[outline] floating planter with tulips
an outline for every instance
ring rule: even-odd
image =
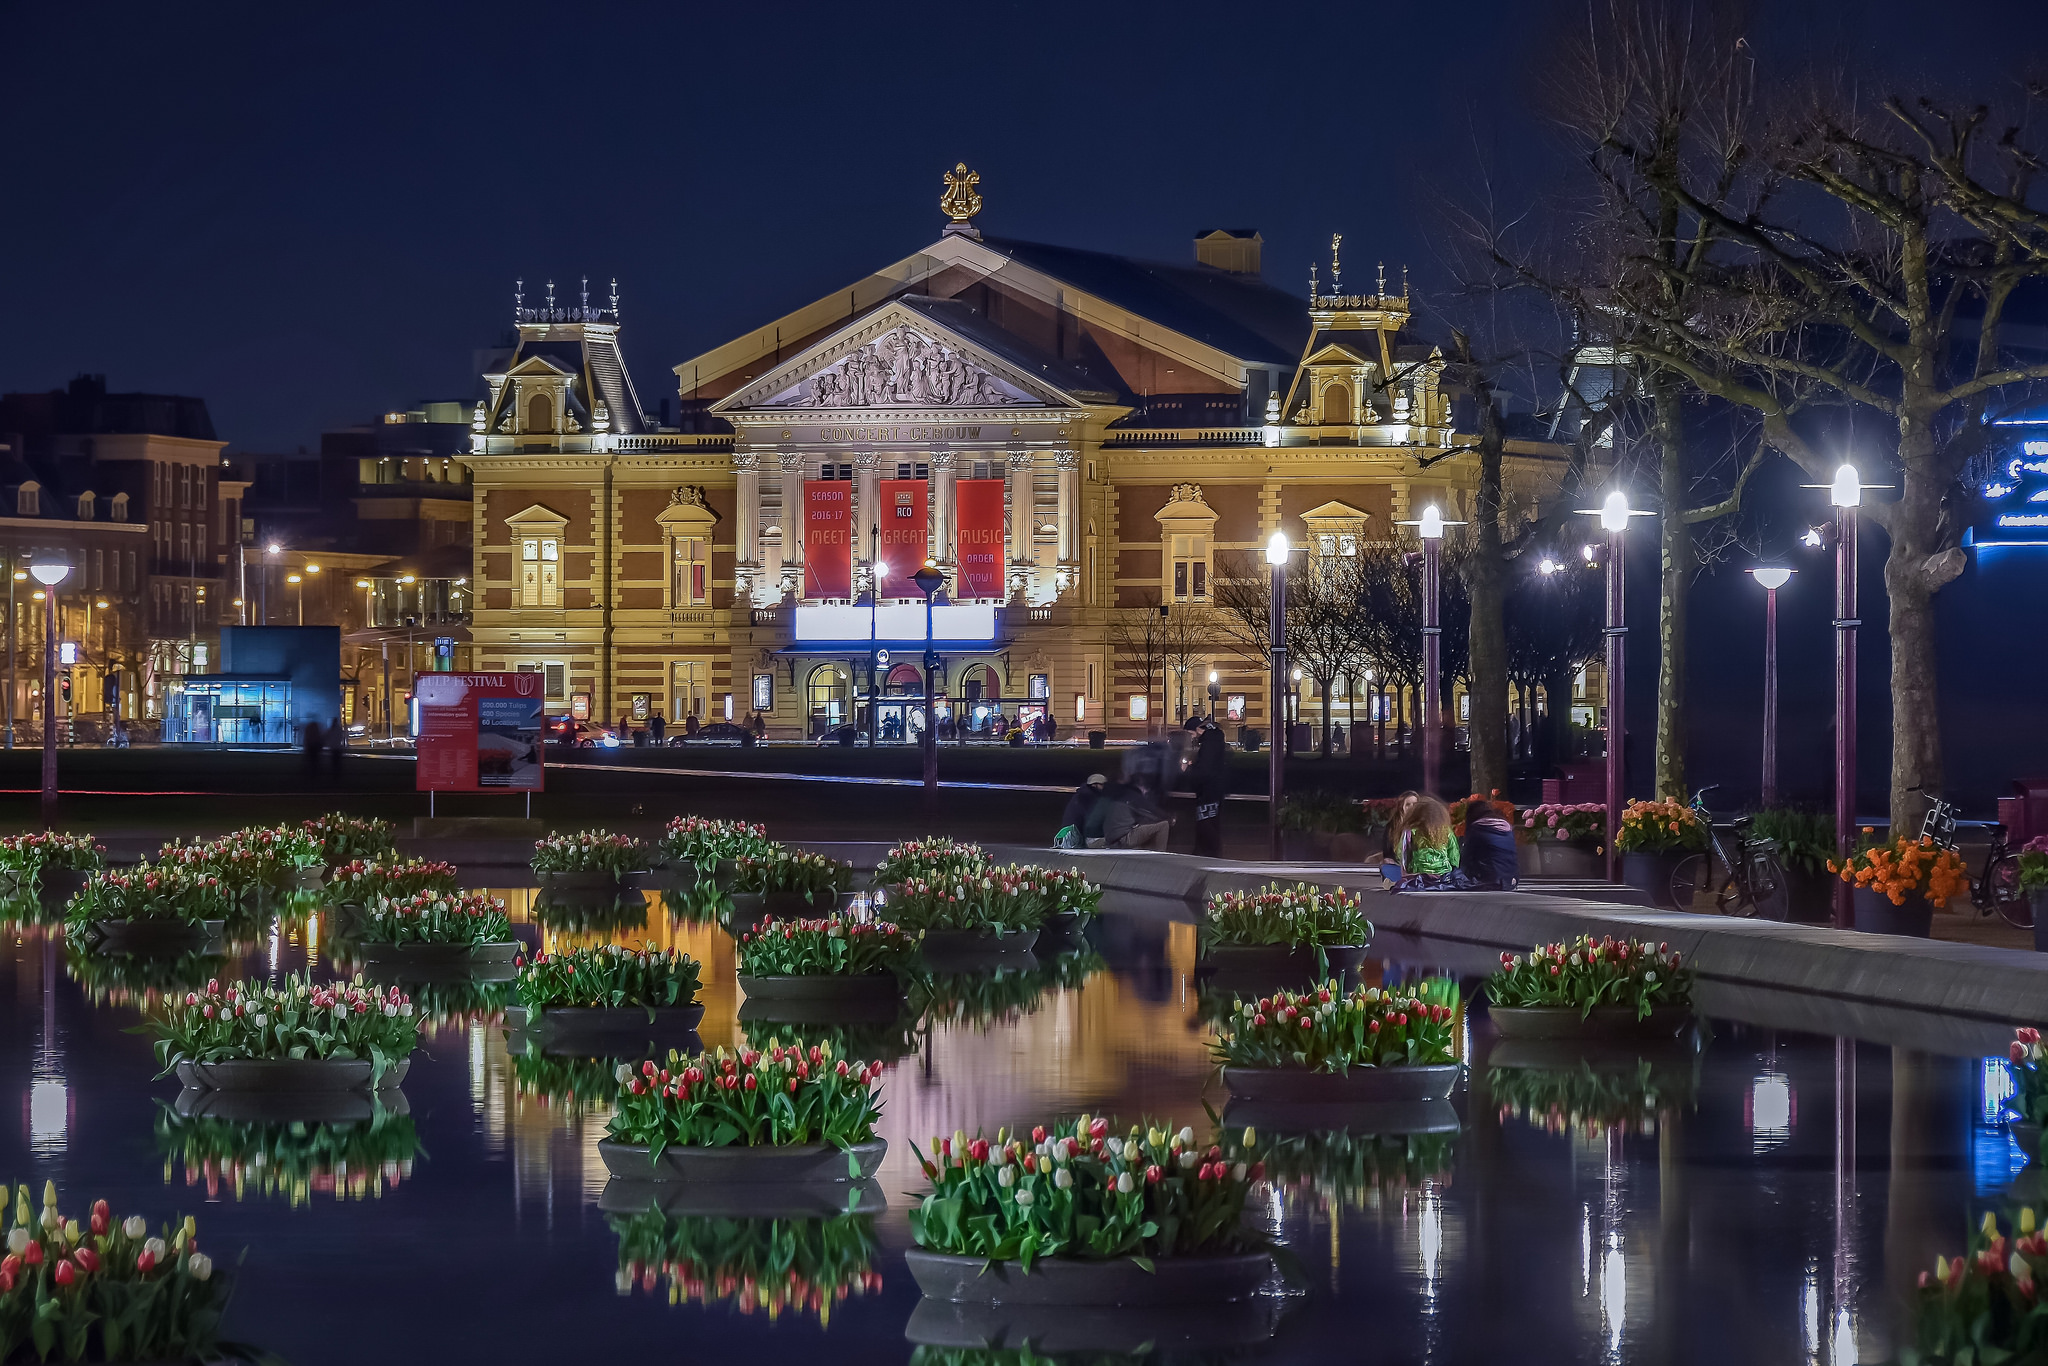
[[[891,887],[913,880],[931,880],[958,875],[984,867],[988,862],[986,851],[978,844],[955,841],[947,837],[936,836],[902,842],[891,848],[877,866],[873,880],[876,886]]]
[[[367,962],[387,962],[420,967],[463,967],[494,963],[511,964],[523,948],[513,937],[503,901],[480,892],[465,893],[428,890],[405,896],[379,896],[366,905],[359,916],[352,949]]]
[[[2016,1029],[2014,1040],[2009,1046],[2013,1092],[2006,1102],[2014,1117],[2009,1126],[2011,1136],[2030,1162],[2039,1160],[2043,1127],[2048,1121],[2048,1068],[2044,1068],[2044,1059],[2048,1059],[2048,1046],[2044,1046],[2040,1029],[2031,1027]]]
[[[671,1051],[664,1066],[648,1060],[636,1070],[622,1063],[618,1073],[620,1089],[600,1154],[612,1175],[626,1180],[751,1183],[864,1182],[875,1176],[888,1145],[873,1132],[881,1109],[875,1089],[883,1064],[837,1058],[827,1045],[806,1049],[720,1050],[693,1060]]]
[[[1500,968],[1488,979],[1489,1016],[1500,1038],[1526,1039],[1672,1036],[1691,1020],[1693,975],[1667,943],[1580,936],[1571,945],[1560,942],[1535,948],[1525,955],[1502,953]]]
[[[1051,904],[1044,869],[984,866],[953,874],[904,880],[884,904],[892,919],[907,930],[920,933],[926,957],[982,952],[1021,953],[1034,948]]]
[[[629,877],[648,869],[649,853],[647,845],[635,837],[595,830],[587,830],[572,834],[551,834],[536,842],[530,863],[542,892],[616,895],[626,884]]]
[[[293,977],[279,987],[256,978],[225,986],[210,980],[204,989],[168,999],[146,1017],[145,1029],[156,1036],[156,1051],[165,1073],[174,1071],[185,1088],[206,1090],[308,1093],[384,1090],[401,1085],[418,1038],[413,1003],[396,986],[382,991],[361,981],[318,983]]]
[[[670,1305],[709,1305],[733,1301],[743,1314],[764,1313],[771,1322],[785,1316],[800,1316],[828,1328],[834,1308],[848,1298],[880,1292],[883,1280],[872,1264],[879,1249],[871,1215],[855,1214],[826,1219],[733,1218],[688,1216],[674,1219],[652,1210],[629,1217],[612,1216],[610,1224],[619,1241],[616,1284],[619,1295],[666,1293]]]
[[[1041,929],[1041,943],[1072,943],[1098,914],[1102,893],[1101,887],[1088,881],[1077,869],[1041,867],[1033,869],[1047,902],[1046,914]]]
[[[1239,1001],[1219,1027],[1214,1050],[1232,1098],[1248,1102],[1308,1105],[1443,1101],[1461,1074],[1452,1048],[1455,1009],[1404,989],[1358,987],[1346,992],[1328,982],[1321,988]]]
[[[319,843],[321,864],[331,870],[352,862],[389,862],[396,858],[395,830],[391,823],[382,819],[354,817],[337,811],[303,822],[303,829]]]
[[[917,939],[892,923],[862,920],[841,912],[817,919],[765,921],[755,930],[741,932],[738,943],[739,985],[748,1003],[796,1013],[791,1018],[824,1020],[839,1012],[879,1009],[892,1016],[904,992],[903,982],[917,968]]]
[[[1271,883],[1253,892],[1231,891],[1211,895],[1198,933],[1202,968],[1236,979],[1288,984],[1320,982],[1362,966],[1374,930],[1356,893],[1299,884],[1289,889]]]
[[[163,1154],[165,1183],[172,1184],[176,1165],[187,1188],[203,1187],[209,1202],[226,1193],[238,1201],[251,1197],[286,1198],[294,1208],[328,1196],[337,1201],[376,1198],[410,1178],[419,1144],[415,1125],[410,1115],[378,1104],[367,1121],[335,1123],[240,1121],[182,1115],[170,1107],[160,1107],[155,1129],[158,1150]],[[400,1100],[403,1093],[384,1093]]]
[[[1986,1211],[1965,1256],[1936,1257],[1934,1270],[1918,1273],[1916,1348],[1901,1358],[1927,1366],[2034,1366],[2043,1359],[2048,1310],[2043,1308],[2038,1280],[2042,1268],[2048,1268],[2048,1235],[2043,1232],[2041,1212],[2028,1204],[2001,1221],[1995,1213]]]
[[[218,937],[234,904],[231,893],[219,877],[203,870],[141,863],[132,868],[96,871],[66,906],[66,920],[71,934],[115,953],[180,953],[198,948],[206,939]]]
[[[0,1361],[47,1360],[118,1362],[175,1362],[220,1360],[220,1324],[230,1296],[229,1276],[216,1273],[212,1259],[198,1248],[194,1220],[153,1229],[139,1213],[117,1220],[105,1200],[95,1201],[83,1222],[62,1216],[52,1182],[45,1187],[40,1213],[32,1208],[28,1186],[18,1187],[0,1266]]]
[[[905,1256],[925,1297],[947,1301],[1085,1305],[1201,1304],[1243,1300],[1255,1295],[1272,1270],[1270,1252],[1242,1223],[1247,1193],[1265,1174],[1259,1162],[1228,1161],[1221,1146],[1197,1144],[1190,1129],[1148,1128],[1113,1134],[1107,1121],[1083,1116],[1074,1121],[1032,1128],[1028,1134],[999,1131],[993,1140],[958,1132],[917,1153],[931,1189],[908,1215],[916,1247]]]
[[[650,944],[638,950],[608,945],[537,955],[529,962],[520,962],[515,984],[519,1005],[507,1010],[507,1023],[517,1029],[543,1029],[548,1036],[625,1034],[684,1034],[695,1029],[705,1011],[697,996],[701,985],[698,961],[676,950],[660,950]]]
[[[736,933],[766,916],[797,917],[836,910],[852,886],[852,867],[824,856],[774,844],[763,850],[739,855],[734,859],[730,897],[732,905],[729,927]]]
[[[759,855],[774,849],[763,825],[685,815],[670,819],[655,847],[655,863],[675,874],[685,875],[693,881],[728,888],[733,877],[733,862],[742,855]]]
[[[421,892],[453,893],[459,890],[458,870],[453,864],[435,860],[411,859],[402,862],[356,859],[334,866],[328,884],[330,898],[337,904],[362,907],[380,898],[406,898]]]
[[[212,840],[191,842],[173,841],[159,851],[159,864],[212,875],[236,895],[257,899],[319,889],[325,877],[321,841],[304,827],[287,825],[275,827],[247,827]]]
[[[62,900],[83,889],[91,874],[105,867],[105,848],[90,835],[55,832],[36,832],[0,838],[0,891],[25,894],[38,891],[43,897]]]

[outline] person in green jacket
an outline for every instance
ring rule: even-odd
[[[1382,867],[1389,882],[1400,882],[1407,878],[1443,878],[1459,867],[1459,848],[1448,808],[1435,796],[1421,795],[1399,815],[1389,830],[1389,845],[1396,861]]]

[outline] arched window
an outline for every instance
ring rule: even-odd
[[[27,481],[19,487],[17,495],[17,515],[27,517],[38,516],[40,507],[40,489],[38,484],[33,481]]]
[[[110,516],[112,520],[123,522],[128,520],[129,499],[127,493],[118,493],[110,500]]]
[[[89,521],[94,519],[95,513],[95,495],[89,491],[79,494],[77,501],[77,519],[81,521]]]
[[[553,430],[554,425],[552,405],[548,395],[542,391],[532,395],[528,401],[525,430],[529,432],[548,432]]]
[[[810,734],[815,737],[850,721],[852,713],[852,678],[846,666],[827,664],[814,669],[807,680],[807,695]]]
[[[1327,425],[1349,425],[1352,421],[1352,403],[1349,388],[1341,383],[1333,383],[1326,387],[1323,393],[1322,424]]]

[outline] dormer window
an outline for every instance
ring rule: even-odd
[[[128,521],[128,494],[120,493],[113,496],[110,502],[110,517],[112,521],[123,522]]]
[[[77,501],[77,519],[81,521],[92,521],[95,516],[95,495],[89,491],[80,494]]]
[[[40,516],[40,486],[32,480],[19,487],[17,495],[17,515],[24,517]]]

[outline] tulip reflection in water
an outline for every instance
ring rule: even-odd
[[[294,1208],[331,1193],[335,1200],[377,1198],[412,1175],[419,1140],[411,1116],[391,1113],[378,1104],[369,1119],[352,1123],[246,1121],[182,1116],[160,1101],[155,1127],[157,1146],[164,1155],[164,1180],[168,1186],[181,1165],[186,1187],[204,1186],[209,1199],[217,1199],[225,1186],[239,1202],[252,1192],[266,1198],[284,1196]]]
[[[872,1265],[877,1246],[872,1215],[848,1215],[827,1219],[740,1219],[704,1216],[669,1217],[654,1209],[632,1216],[611,1216],[609,1222],[619,1240],[618,1293],[658,1293],[665,1280],[670,1304],[730,1303],[740,1314],[763,1313],[772,1321],[788,1313],[813,1318],[828,1327],[834,1307],[849,1297],[879,1292],[883,1281]]]
[[[1216,1140],[1230,1161],[1264,1160],[1268,1180],[1290,1203],[1297,1198],[1312,1200],[1327,1210],[1345,1209],[1367,1211],[1403,1206],[1413,1193],[1448,1185],[1452,1175],[1458,1131],[1379,1134],[1333,1130],[1293,1133],[1255,1131],[1225,1123],[1218,1130]]]
[[[982,971],[925,974],[913,980],[910,1001],[930,1025],[967,1025],[984,1031],[1014,1022],[1038,1009],[1047,991],[1077,989],[1108,964],[1093,951],[1083,950],[1035,960],[1035,967],[999,967]]]
[[[1618,1065],[1598,1065],[1583,1059],[1568,1068],[1492,1067],[1488,1074],[1488,1087],[1503,1123],[1513,1117],[1553,1135],[1580,1132],[1592,1138],[1609,1133],[1651,1135],[1657,1131],[1659,1117],[1674,1109],[1693,1107],[1697,1095],[1698,1063],[1694,1056],[1675,1064],[1639,1057]]]
[[[127,1006],[147,1010],[159,1005],[168,994],[179,994],[198,989],[210,979],[233,978],[236,965],[228,956],[193,951],[179,955],[121,954],[105,952],[67,939],[65,948],[67,974],[82,987],[93,1004]]]

